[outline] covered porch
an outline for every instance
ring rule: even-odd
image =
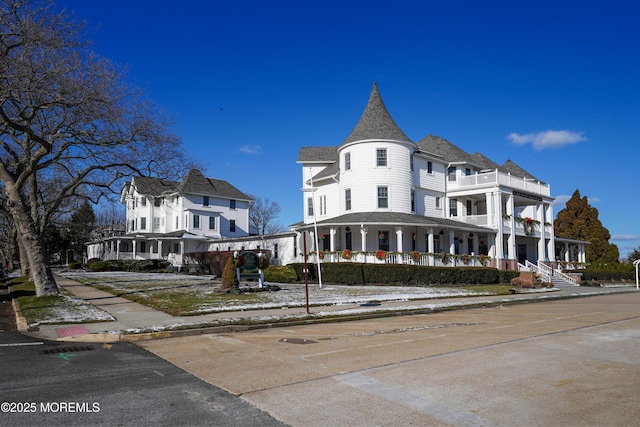
[[[396,263],[429,266],[487,266],[493,263],[491,253],[495,246],[495,233],[491,229],[444,218],[432,218],[409,214],[387,213],[366,213],[349,214],[316,223],[298,224],[293,227],[299,237],[299,248],[305,248],[312,262],[345,262]]]

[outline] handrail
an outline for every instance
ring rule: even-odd
[[[550,282],[551,281],[550,277],[552,276],[546,271],[545,271],[541,268],[539,268],[539,265],[534,264],[527,260],[525,262],[525,267],[530,269],[531,270],[535,273],[540,274],[541,278],[546,282]]]
[[[577,286],[579,285],[576,279],[566,274],[559,270],[555,270],[554,273],[554,275],[558,276],[564,280],[569,282]]]

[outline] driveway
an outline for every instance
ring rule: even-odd
[[[145,341],[139,345],[200,378],[246,400],[283,422],[294,426],[365,425],[640,425],[640,381],[640,292],[498,307],[480,308],[411,316],[393,316],[385,318],[332,324],[322,324]]]

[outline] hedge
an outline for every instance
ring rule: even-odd
[[[351,285],[407,285],[411,286],[438,285],[461,285],[509,283],[513,277],[519,277],[519,272],[515,271],[498,270],[494,268],[482,267],[429,267],[401,264],[332,263],[322,264],[322,276],[323,282]],[[290,264],[295,270],[298,281],[304,280],[304,264],[300,263]],[[309,274],[309,280],[317,281],[317,264],[308,264]]]

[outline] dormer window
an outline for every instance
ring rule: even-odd
[[[209,206],[209,196],[205,196],[207,195],[203,196],[203,206]]]
[[[236,208],[236,200],[232,199],[230,201],[230,208],[231,210],[235,210]]]

